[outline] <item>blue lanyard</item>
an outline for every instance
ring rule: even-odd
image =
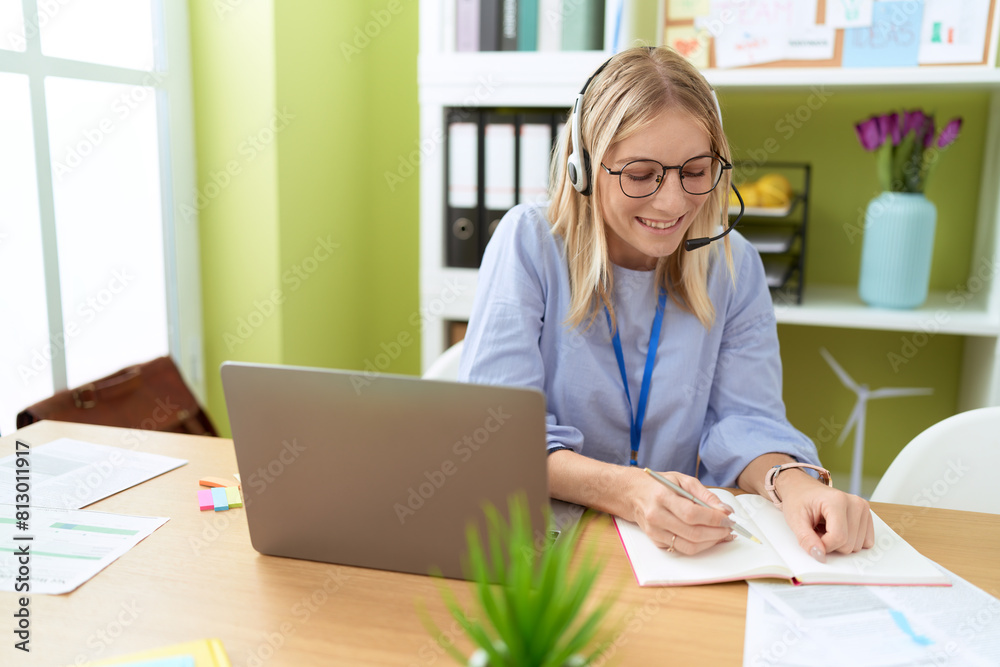
[[[658,303],[652,326],[643,377],[639,397],[638,407],[634,416],[630,394],[621,341],[618,331],[614,328],[612,342],[622,378],[629,409],[631,451],[630,466],[638,466],[637,459],[652,373],[660,337],[660,333],[666,301],[666,291],[661,287],[659,291]],[[610,314],[605,307],[605,312],[609,328],[613,329]]]

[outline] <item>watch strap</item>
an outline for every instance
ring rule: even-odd
[[[819,475],[819,480],[827,485],[832,487],[832,476],[828,470],[819,466],[805,463],[788,463],[774,466],[768,470],[765,476],[765,490],[776,507],[780,509],[783,503],[777,494],[775,484],[778,474],[784,470],[796,468],[804,468],[816,470]]]

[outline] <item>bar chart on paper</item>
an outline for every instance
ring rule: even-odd
[[[0,557],[0,591],[42,594],[60,594],[72,591],[91,578],[166,522],[168,518],[119,515],[92,511],[51,509],[32,507],[28,522],[17,519],[14,505],[0,505],[0,553],[13,553],[13,557]]]

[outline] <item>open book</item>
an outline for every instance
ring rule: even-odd
[[[640,586],[690,585],[758,578],[782,578],[805,584],[932,585],[949,585],[949,581],[930,560],[918,553],[874,513],[875,543],[873,547],[854,554],[828,554],[826,564],[819,563],[804,551],[780,511],[768,500],[756,494],[735,495],[723,489],[711,489],[721,500],[733,507],[735,519],[764,543],[760,545],[738,535],[734,541],[717,545],[694,556],[672,553],[656,546],[636,524],[615,517],[617,529]]]

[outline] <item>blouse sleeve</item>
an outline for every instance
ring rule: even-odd
[[[760,257],[752,246],[744,241],[733,248],[738,274],[727,304],[716,304],[718,315],[724,316],[722,337],[700,443],[700,453],[705,479],[714,485],[735,486],[737,477],[754,458],[769,452],[784,453],[801,462],[819,464],[816,448],[810,440],[787,421],[782,396],[782,373],[775,315]]]
[[[555,362],[542,352],[541,339],[547,313],[553,306],[548,301],[558,269],[559,254],[547,222],[541,217],[540,209],[517,205],[503,217],[487,247],[478,274],[478,285],[469,322],[459,368],[459,380],[471,383],[528,387],[545,392],[547,365]],[[579,429],[559,424],[552,412],[547,412],[547,444],[549,452],[561,449],[581,450],[583,438]]]

